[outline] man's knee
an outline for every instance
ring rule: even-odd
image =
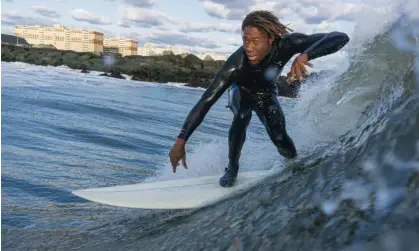
[[[233,126],[242,128],[240,127],[246,128],[250,121],[252,116],[251,110],[250,109],[248,110],[240,110],[235,113],[233,119]]]

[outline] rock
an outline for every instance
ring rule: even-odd
[[[132,80],[162,83],[173,82],[177,82],[186,83],[186,86],[207,88],[213,79],[225,62],[222,60],[215,60],[209,57],[203,60],[192,54],[184,55],[178,55],[168,54],[160,56],[127,56],[123,57],[119,54],[106,54],[102,53],[98,55],[88,52],[78,52],[62,50],[57,50],[53,48],[25,48],[6,44],[2,44],[1,60],[5,62],[12,62],[16,61],[39,65],[59,66],[64,65],[70,68],[79,70],[83,73],[87,73],[90,71],[99,71],[105,73],[98,75],[122,79],[125,79],[122,74],[132,75]],[[297,97],[299,88],[301,84],[298,80],[291,84],[285,81],[286,77],[282,75],[278,88],[281,96]],[[312,73],[308,78],[312,78],[321,77],[323,74]],[[285,87],[285,90],[280,90],[281,87]]]
[[[121,75],[121,70],[119,69],[112,69],[110,71],[110,75],[108,76],[115,78],[124,79],[126,78]]]
[[[91,71],[88,71],[86,65],[83,65],[82,68],[81,73],[88,73]]]
[[[105,76],[122,79],[125,79],[122,74],[132,75],[132,80],[163,83],[172,82],[178,82],[189,83],[193,86],[200,87],[204,87],[208,85],[211,79],[215,76],[222,65],[224,61],[216,61],[216,64],[211,64],[208,69],[204,67],[203,60],[192,54],[183,57],[179,55],[168,54],[160,56],[129,56],[123,57],[119,54],[114,54],[110,55],[102,53],[98,55],[88,52],[78,52],[62,50],[57,50],[53,48],[24,48],[6,44],[2,44],[2,61],[7,62],[12,62],[16,61],[39,65],[44,65],[57,66],[64,65],[70,68],[79,70],[83,73],[87,73],[91,70],[105,72],[99,76]]]

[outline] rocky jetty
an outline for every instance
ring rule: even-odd
[[[8,44],[2,44],[1,59],[4,62],[23,62],[37,65],[50,66],[59,66],[64,65],[74,69],[78,69],[83,73],[88,73],[92,71],[104,72],[100,76],[112,77],[121,79],[125,79],[124,74],[131,76],[132,80],[162,83],[173,82],[184,83],[188,86],[206,88],[225,62],[221,60],[215,60],[208,56],[203,60],[192,54],[184,56],[180,55],[169,54],[158,56],[127,56],[123,57],[119,54],[103,54],[99,55],[88,52],[80,52],[57,50],[53,48],[32,48],[16,46]],[[280,86],[285,87],[287,93],[296,92],[290,89],[285,76],[281,76]],[[298,81],[292,84],[301,85]],[[309,77],[314,76],[318,75],[312,73]]]
[[[101,55],[97,55],[93,53],[85,52],[66,51],[49,48],[28,48],[5,44],[2,44],[1,59],[4,62],[23,62],[37,65],[52,66],[59,66],[64,65],[74,69],[80,69],[81,72],[87,73],[90,71],[99,71],[104,73],[99,75],[118,78],[124,78],[121,74],[126,74],[132,76],[132,80],[147,81],[161,83],[173,82],[188,83],[189,86],[206,88],[210,82],[223,64],[225,61],[207,60],[203,60],[192,54],[185,56],[171,54],[159,56],[129,56],[123,57],[119,54]]]

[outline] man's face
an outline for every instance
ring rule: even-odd
[[[248,58],[251,64],[257,64],[261,62],[265,56],[269,53],[271,44],[273,40],[268,38],[267,36],[262,33],[255,27],[248,26],[244,28],[243,37],[243,47]]]

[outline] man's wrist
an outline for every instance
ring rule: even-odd
[[[308,62],[310,59],[310,54],[309,53],[311,52],[304,52],[299,55],[303,55],[306,56]]]
[[[185,145],[185,140],[180,138],[176,138],[175,144],[180,145]]]

